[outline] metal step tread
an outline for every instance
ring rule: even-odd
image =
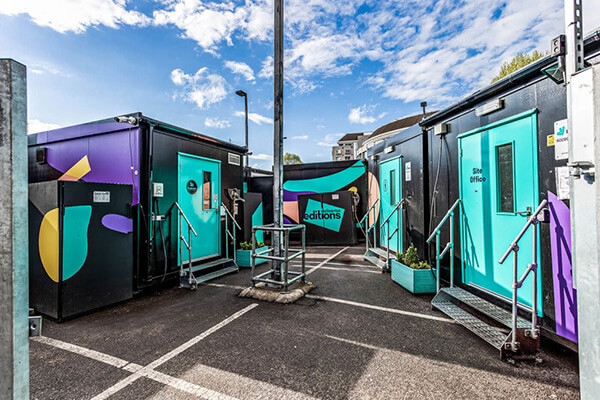
[[[504,325],[510,329],[512,326],[512,313],[486,300],[481,298],[476,295],[461,288],[457,287],[450,288],[446,287],[441,289],[441,291],[485,315]],[[517,324],[518,328],[527,328],[532,324],[524,318],[518,317]]]
[[[386,262],[381,260],[377,257],[368,255],[365,255],[364,257],[364,261],[365,260],[376,266],[381,268],[385,268],[386,264]]]
[[[385,259],[386,257],[387,259],[387,253],[385,249],[373,247],[374,248],[369,248],[368,251],[374,253],[375,255]],[[390,252],[390,255],[394,254],[392,253],[394,252]]]
[[[496,348],[501,349],[507,337],[505,333],[479,319],[461,308],[452,302],[441,301],[433,304],[436,308],[475,334]]]
[[[196,276],[195,279],[197,283],[205,282],[216,278],[233,272],[237,272],[239,268],[235,267],[227,267],[204,275]]]
[[[191,267],[192,272],[196,272],[205,269],[228,263],[234,260],[230,258],[219,258],[219,259],[196,265],[192,265],[192,269]],[[184,270],[187,270],[186,266],[184,264]]]

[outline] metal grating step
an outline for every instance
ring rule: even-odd
[[[512,326],[512,314],[508,311],[463,289],[456,287],[452,288],[442,288],[441,291],[460,302],[504,325],[510,329]],[[517,323],[518,328],[529,328],[531,324],[530,322],[523,318],[519,317]]]
[[[387,257],[387,253],[385,249],[377,248],[369,248],[369,251],[373,253],[377,256],[381,258],[386,259]],[[393,256],[393,251],[390,251],[390,256]]]
[[[195,277],[196,282],[199,283],[208,281],[227,274],[235,272],[239,272],[237,267],[227,267],[229,268],[224,268],[207,274]]]
[[[201,264],[195,265],[192,266],[192,272],[196,272],[202,270],[225,264],[233,261],[233,259],[227,258],[222,258],[215,260]],[[184,270],[186,270],[185,268],[184,266]]]
[[[382,270],[385,269],[386,265],[386,262],[381,260],[377,257],[370,255],[365,255],[363,259],[378,267],[382,269]]]
[[[475,334],[499,350],[502,348],[507,336],[506,334],[482,321],[453,303],[448,301],[443,301],[435,302],[434,298],[433,306]]]

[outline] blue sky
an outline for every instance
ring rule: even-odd
[[[272,149],[272,0],[219,1],[179,0],[0,0],[0,57],[11,57],[28,65],[28,91],[30,130],[66,126],[134,111],[234,143],[243,144],[243,100],[234,94],[238,88],[248,92],[251,116],[250,129],[251,165],[270,169]],[[419,112],[422,99],[437,110],[489,83],[501,63],[519,52],[548,49],[550,40],[563,31],[562,0],[528,1],[465,0],[461,1],[407,0],[290,0],[286,2],[286,73],[284,112],[285,151],[298,153],[305,162],[330,160],[330,146],[342,133],[370,131],[389,121]],[[600,1],[584,0],[584,29],[587,33],[600,24]]]

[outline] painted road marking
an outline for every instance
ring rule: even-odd
[[[124,379],[93,398],[92,400],[102,400],[107,398],[136,381],[142,377],[146,377],[159,376],[152,373],[154,369],[193,346],[203,339],[225,326],[259,305],[254,303],[232,315],[221,322],[173,350]],[[233,398],[211,391],[212,393],[202,396],[210,400],[224,398],[231,399]],[[200,392],[204,389],[198,386]],[[165,382],[171,381],[166,379]]]
[[[323,296],[322,296],[308,294],[304,297],[311,298],[321,300],[334,302],[358,307],[398,314],[410,316],[420,318],[444,322],[452,323],[456,323],[455,321],[447,318],[440,317],[424,314],[412,312],[391,308],[384,307],[363,303],[347,300]]]
[[[455,323],[457,322],[451,319],[413,312],[397,309],[379,306],[347,300],[330,297],[307,294],[304,297],[325,301],[334,302],[357,307],[370,309],[380,311],[397,314],[432,320],[450,323]],[[235,285],[208,283],[203,283],[203,285],[240,290],[246,289],[246,287]]]
[[[325,260],[320,263],[316,266],[310,269],[306,272],[306,276],[310,274],[331,260],[335,258],[349,248],[349,246],[347,246],[336,253],[332,255]]]

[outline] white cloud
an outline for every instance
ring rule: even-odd
[[[341,133],[338,133],[334,134],[327,134],[322,140],[318,141],[317,140],[317,145],[327,147],[337,146],[337,140],[339,140],[345,134]]]
[[[228,120],[220,120],[216,118],[213,118],[207,117],[204,123],[206,127],[221,129],[228,128],[232,126]]]
[[[248,81],[255,81],[254,71],[249,65],[243,62],[227,61],[225,63],[225,67],[231,70],[233,73],[241,75]]]
[[[298,136],[293,136],[292,139],[299,140],[306,140],[308,139],[308,135],[300,135]]]
[[[37,119],[32,119],[28,121],[28,125],[27,129],[29,134],[47,131],[57,129],[61,127],[60,125],[52,123],[43,122]]]
[[[348,118],[349,122],[353,123],[362,124],[374,123],[377,119],[381,118],[387,114],[385,113],[381,113],[377,117],[370,115],[373,111],[374,107],[372,106],[369,107],[365,105],[354,108],[351,109]]]
[[[273,156],[268,154],[261,153],[259,154],[253,154],[249,155],[249,158],[255,160],[271,161],[273,160]]]
[[[171,72],[171,81],[182,89],[175,94],[174,98],[180,98],[185,101],[195,103],[200,109],[204,109],[208,107],[212,104],[217,103],[225,99],[229,91],[229,86],[224,78],[217,74],[209,73],[207,67],[199,69],[194,75],[187,74],[180,69],[176,69]]]
[[[273,119],[266,117],[256,113],[248,113],[248,119],[253,122],[259,125],[266,124],[273,124]],[[245,117],[245,112],[243,111],[237,111],[233,114],[238,117]]]
[[[105,26],[112,28],[117,28],[121,25],[130,25],[145,26],[151,21],[147,16],[139,12],[127,8],[128,0],[16,0],[1,0],[0,5],[0,14],[9,15],[28,14],[34,23],[41,26],[45,26],[62,33],[68,32],[83,33],[90,27]]]

